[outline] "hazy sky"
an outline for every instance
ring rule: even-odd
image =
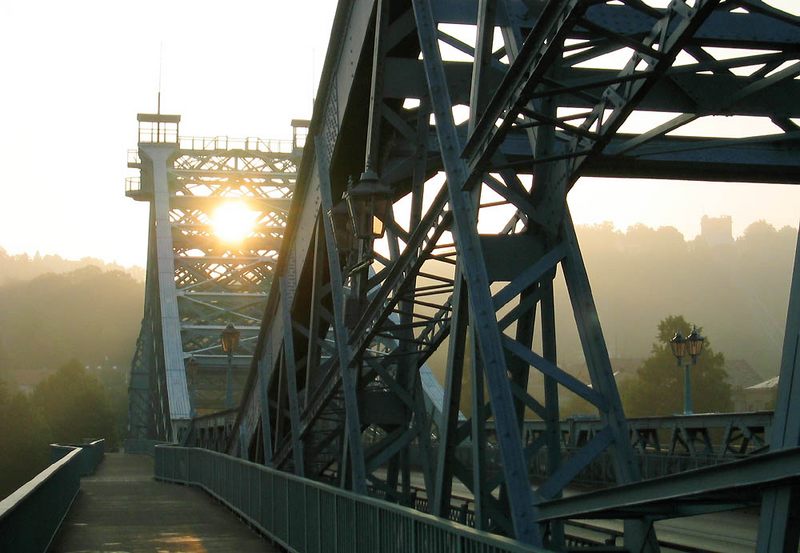
[[[136,112],[155,112],[159,75],[159,53],[163,44],[162,112],[182,114],[181,131],[184,135],[281,138],[291,138],[290,119],[311,117],[313,90],[324,59],[335,3],[317,0],[275,1],[144,0],[132,3],[78,0],[67,2],[49,0],[26,2],[0,2],[0,48],[3,74],[0,92],[0,155],[2,200],[0,204],[0,246],[13,253],[39,251],[74,258],[89,255],[128,264],[146,263],[147,206],[124,197],[124,177],[136,174],[126,168],[127,149],[136,148]]]
[[[0,162],[2,169],[0,213],[0,246],[12,253],[56,253],[69,258],[92,256],[125,264],[144,264],[146,256],[147,206],[124,197],[124,177],[135,174],[126,168],[126,151],[136,146],[136,112],[155,111],[160,57],[162,61],[162,112],[182,114],[182,135],[260,136],[266,138],[289,138],[289,119],[310,117],[313,91],[322,65],[335,5],[333,0],[231,0],[224,2],[175,0],[126,3],[81,0],[69,1],[0,2],[0,46],[3,76],[0,98]],[[800,187],[733,184],[700,184],[587,180],[579,183],[569,199],[578,224],[612,220],[619,229],[640,221],[653,226],[674,225],[690,238],[698,232],[701,214],[733,216],[735,234],[757,219],[765,219],[778,226],[797,226],[800,215]],[[797,0],[782,0],[786,7]]]

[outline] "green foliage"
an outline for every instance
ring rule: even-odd
[[[50,273],[65,273],[77,270],[89,266],[99,267],[103,271],[125,271],[138,281],[144,281],[144,270],[140,267],[124,267],[115,263],[108,264],[97,258],[86,257],[79,260],[69,260],[56,255],[41,255],[37,252],[33,257],[26,254],[10,255],[0,246],[0,284],[16,281],[30,280],[39,276]]]
[[[27,395],[19,392],[13,394],[7,384],[0,379],[0,436],[2,436],[2,454],[0,454],[0,498],[4,497],[32,478],[49,464],[49,450],[50,434],[45,422]]]
[[[88,437],[101,437],[107,439],[107,447],[114,448],[124,434],[127,421],[127,372],[139,327],[143,297],[142,283],[119,271],[103,271],[95,267],[87,267],[65,274],[46,274],[29,281],[2,282],[9,277],[1,272],[8,266],[18,267],[24,260],[10,258],[0,251],[0,405],[0,436],[4,436],[0,452],[0,492],[3,496],[17,488],[49,464],[49,442],[79,442]],[[12,392],[15,380],[28,385],[39,381],[31,395]],[[87,371],[80,362],[72,361],[55,370],[53,363],[62,359],[85,359],[94,368]],[[39,267],[48,259],[34,259],[28,269]]]
[[[42,415],[51,432],[52,440],[61,443],[80,442],[85,438],[105,438],[113,443],[116,437],[115,422],[107,392],[97,377],[88,373],[78,361],[72,360],[61,367],[37,386],[32,397],[32,403]]]
[[[125,437],[127,430],[128,408],[128,367],[121,368],[111,367],[101,367],[95,374],[103,386],[106,394],[114,426],[114,434],[105,436],[107,447],[112,449],[120,445],[120,441]]]
[[[683,368],[678,366],[669,346],[669,341],[677,330],[685,336],[691,331],[692,325],[681,316],[672,315],[662,320],[658,325],[657,341],[653,343],[650,357],[645,360],[634,378],[623,380],[620,384],[620,391],[626,415],[630,417],[653,416],[666,416],[683,412]],[[724,368],[725,361],[723,354],[714,352],[707,337],[705,346],[695,365],[690,367],[694,413],[732,411],[731,385],[727,382],[727,374]],[[697,327],[701,334],[703,328]]]
[[[79,361],[71,360],[37,385],[31,396],[20,392],[12,393],[7,383],[0,379],[0,434],[3,438],[0,460],[0,498],[4,497],[32,478],[50,464],[49,443],[79,443],[88,438],[106,438],[108,447],[113,448],[124,431],[127,400],[124,373],[114,374],[101,372],[103,381],[85,369]]]
[[[10,372],[9,379],[21,371],[54,370],[53,364],[67,359],[78,358],[93,366],[103,363],[125,367],[129,365],[135,345],[141,318],[144,286],[123,272],[103,272],[95,267],[86,267],[68,274],[46,274],[29,281],[10,283],[0,286],[0,334],[3,338],[0,365]]]

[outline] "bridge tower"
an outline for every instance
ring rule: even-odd
[[[128,166],[139,170],[139,176],[126,180],[126,196],[150,204],[147,269],[144,314],[131,368],[129,410],[129,437],[182,441],[192,417],[231,408],[238,402],[252,356],[286,221],[308,122],[295,119],[293,141],[278,140],[181,137],[179,133],[180,115],[138,114],[138,149],[130,153]],[[239,332],[239,343],[230,356],[223,352],[219,336],[229,323]]]

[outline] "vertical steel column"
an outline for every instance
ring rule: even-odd
[[[191,411],[183,355],[175,280],[175,271],[172,234],[169,213],[170,192],[167,171],[168,159],[176,152],[177,144],[141,144],[140,149],[146,161],[151,164],[153,183],[153,204],[155,212],[155,237],[160,314],[161,340],[163,349],[164,371],[163,378],[166,384],[171,419],[167,434],[168,439],[177,439],[178,429],[176,425],[186,425],[191,416]]]
[[[291,317],[291,310],[293,295],[290,291],[285,277],[281,276],[279,280],[279,287],[282,299],[281,304],[283,308],[283,352],[284,368],[286,375],[288,401],[290,416],[290,425],[294,471],[299,476],[304,476],[303,444],[300,439],[300,420],[299,403],[297,391],[296,373],[297,369],[295,359],[292,318]]]
[[[799,229],[789,301],[779,380],[778,394],[773,423],[770,450],[773,451],[800,446],[800,364],[800,229]],[[796,552],[800,541],[800,524],[798,520],[798,501],[800,494],[798,488],[788,486],[765,491],[763,495],[759,525],[757,553]]]
[[[321,290],[322,284],[322,275],[325,261],[324,256],[324,229],[321,221],[316,220],[314,236],[312,245],[313,251],[313,259],[311,293],[306,361],[305,385],[306,393],[304,399],[304,407],[309,406],[311,385],[316,376],[316,372],[319,368],[320,350],[319,341],[322,294]]]
[[[513,406],[513,399],[507,377],[505,354],[495,316],[495,310],[489,287],[489,279],[475,225],[475,214],[472,208],[470,195],[463,190],[468,174],[466,164],[460,156],[461,148],[453,120],[452,107],[443,67],[431,5],[423,0],[412,0],[429,92],[435,116],[437,133],[446,174],[449,199],[454,222],[453,233],[461,259],[470,307],[470,319],[473,323],[489,389],[495,419],[515,537],[522,542],[541,545],[542,541],[536,521],[533,493],[529,484],[526,465]]]
[[[544,386],[546,421],[545,442],[547,449],[547,472],[551,475],[556,473],[561,463],[561,447],[558,382],[548,375],[544,375]],[[556,365],[557,361],[556,326],[553,287],[553,282],[551,278],[547,278],[540,286],[542,290],[541,308],[542,314],[541,326],[542,330],[542,345],[544,358]],[[564,527],[562,522],[552,522],[550,526],[550,546],[560,549],[564,547]],[[561,497],[561,491],[554,497]]]
[[[441,517],[447,517],[449,511],[453,472],[454,454],[456,445],[456,434],[458,426],[459,402],[462,384],[468,320],[468,298],[460,267],[456,267],[455,286],[453,294],[453,317],[451,324],[445,380],[443,410],[439,432],[438,458],[437,462],[431,513]]]
[[[486,446],[484,385],[485,380],[481,363],[476,347],[476,341],[474,332],[470,332],[469,348],[471,375],[471,443],[472,471],[473,485],[475,528],[479,530],[486,530],[488,526],[488,515],[483,496],[491,491],[486,489],[486,457],[485,452]]]
[[[259,383],[260,383],[259,392],[261,427],[262,444],[263,448],[264,462],[267,466],[271,466],[272,462],[273,452],[272,434],[268,393],[267,386],[270,380],[270,374],[272,370],[272,358],[271,353],[268,349],[263,356],[258,359]],[[269,349],[269,341],[265,341]]]
[[[333,324],[346,413],[345,429],[346,441],[343,448],[349,455],[343,455],[343,461],[350,459],[353,490],[366,495],[366,471],[361,438],[361,423],[358,409],[357,388],[360,376],[357,367],[352,366],[352,352],[348,341],[349,336],[344,321],[344,286],[332,221],[328,215],[333,207],[329,169],[325,157],[317,154],[317,170],[319,174],[321,205],[322,212],[320,216],[324,224],[333,310]],[[318,136],[314,138],[316,152],[329,151],[323,138]]]

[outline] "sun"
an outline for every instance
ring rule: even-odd
[[[215,235],[224,242],[233,243],[240,242],[252,233],[258,213],[248,208],[246,204],[240,201],[233,201],[222,204],[213,211],[210,221]]]

